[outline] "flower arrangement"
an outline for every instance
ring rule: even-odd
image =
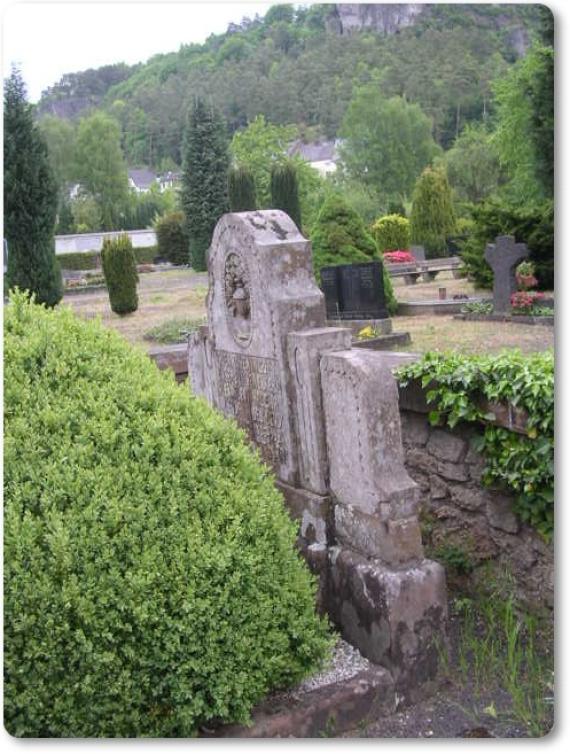
[[[533,263],[529,261],[525,261],[518,265],[515,274],[517,285],[520,291],[526,291],[537,286],[538,282],[535,276],[535,269]]]
[[[539,292],[519,291],[511,295],[511,303],[513,314],[532,314],[533,308],[544,298],[544,294]]]
[[[405,250],[396,250],[383,253],[383,258],[385,262],[389,264],[413,263],[417,262],[415,258],[409,251]]]

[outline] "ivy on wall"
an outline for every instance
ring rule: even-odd
[[[548,540],[552,539],[554,519],[554,356],[551,351],[524,356],[519,350],[509,350],[493,356],[469,356],[452,353],[426,353],[422,359],[399,369],[395,374],[400,386],[405,387],[411,380],[419,380],[426,393],[428,404],[433,407],[429,414],[430,424],[447,424],[451,429],[460,421],[485,423],[484,431],[476,442],[476,448],[485,458],[486,464],[483,474],[483,482],[488,485],[497,484],[504,487],[516,495],[515,509],[521,519],[537,529]],[[509,403],[515,408],[527,412],[526,434],[520,434],[490,423],[496,419],[495,414],[489,411],[488,403]]]

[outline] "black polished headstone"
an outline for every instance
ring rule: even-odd
[[[322,289],[325,295],[327,317],[346,320],[355,319],[385,319],[389,317],[386,307],[383,279],[382,263],[378,261],[373,262],[321,268]]]

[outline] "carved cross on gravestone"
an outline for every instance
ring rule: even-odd
[[[514,236],[498,236],[493,244],[488,244],[485,251],[485,259],[492,269],[494,274],[493,291],[493,307],[495,313],[506,314],[511,311],[511,296],[516,290],[515,270],[517,265],[528,256],[529,252],[525,243],[515,243]]]

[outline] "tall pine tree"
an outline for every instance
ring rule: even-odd
[[[186,220],[189,241],[190,263],[195,270],[206,270],[206,253],[211,241],[213,230],[221,215],[228,211],[227,174],[229,165],[227,136],[225,126],[219,115],[201,100],[197,98],[190,112],[184,136],[183,153],[183,172],[181,198]]]
[[[4,98],[4,233],[9,249],[7,277],[9,288],[18,287],[36,295],[37,301],[54,307],[63,297],[63,285],[59,265],[55,256],[54,232],[58,199],[57,185],[48,158],[47,147],[39,129],[33,120],[32,107],[27,101],[25,86],[19,71],[15,68],[5,83]]]

